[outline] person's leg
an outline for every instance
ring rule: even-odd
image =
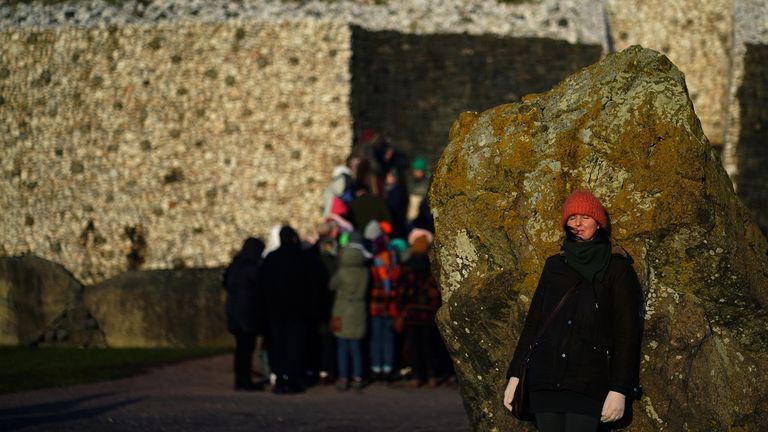
[[[338,378],[342,380],[347,380],[349,377],[349,361],[348,359],[350,342],[348,339],[342,338],[337,338],[337,360]]]
[[[234,334],[236,344],[233,359],[234,360],[233,367],[235,378],[235,387],[236,389],[243,385],[246,381],[245,379],[251,377],[245,374],[246,348],[247,339],[244,334],[239,332]]]
[[[382,363],[381,340],[382,336],[381,331],[381,317],[371,317],[371,322],[370,353],[371,370],[375,379],[376,376],[382,372]]]
[[[322,346],[321,365],[320,376],[321,380],[328,382],[330,380],[335,376],[336,362],[335,356],[336,348],[335,343],[335,338],[332,334],[328,333],[322,335]]]
[[[381,318],[382,324],[381,332],[382,336],[382,368],[381,372],[388,377],[392,373],[394,361],[394,331],[392,326],[393,318],[389,317]]]
[[[350,340],[350,352],[352,359],[352,378],[349,385],[355,390],[361,390],[363,387],[363,380],[362,375],[363,371],[362,360],[362,347],[361,341],[356,339],[357,340]]]
[[[307,344],[306,346],[307,336],[307,323],[300,320],[292,320],[289,324],[289,329],[290,335],[286,347],[287,353],[286,357],[287,365],[286,369],[289,379],[289,384],[292,391],[303,391],[307,386],[306,378]]]
[[[596,417],[578,414],[569,413],[565,415],[565,425],[564,432],[596,432],[600,420]]]
[[[437,376],[436,369],[436,353],[435,348],[436,326],[432,325],[420,326],[420,342],[422,361],[423,361],[425,373],[430,386],[434,386],[437,384],[436,380]]]
[[[352,361],[352,377],[356,379],[362,379],[363,372],[362,359],[362,348],[361,341],[358,339],[354,340],[349,340],[349,348]]]
[[[283,333],[283,323],[278,320],[271,320],[269,324],[270,346],[268,353],[269,355],[269,364],[272,371],[276,376],[275,389],[282,388],[287,377],[285,369],[284,353],[283,352],[286,341],[285,336]]]
[[[411,369],[411,385],[417,385],[426,381],[426,373],[422,355],[419,326],[406,325],[404,331],[410,357]]]
[[[565,414],[561,413],[542,412],[540,413],[535,413],[537,429],[541,432],[565,432]]]
[[[318,326],[314,321],[310,320],[307,324],[306,329],[306,336],[307,340],[306,344],[307,350],[305,366],[305,377],[308,385],[313,385],[318,381],[319,373],[321,369],[322,351],[322,341]]]
[[[256,384],[252,380],[252,370],[253,358],[256,342],[256,334],[252,333],[239,333],[236,338],[235,375],[236,373],[235,384],[235,390],[263,390],[263,383]]]
[[[336,383],[337,390],[347,390],[349,381],[349,367],[350,341],[349,339],[341,338],[337,338],[337,361],[338,377]]]

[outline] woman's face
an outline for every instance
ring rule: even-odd
[[[567,221],[567,226],[570,231],[575,237],[577,241],[591,241],[593,238],[599,226],[597,222],[592,218],[586,215],[575,214],[569,217]]]

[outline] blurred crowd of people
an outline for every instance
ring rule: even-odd
[[[315,234],[303,240],[289,224],[274,228],[266,244],[259,239],[249,237],[225,273],[224,284],[228,294],[226,308],[229,329],[236,341],[234,364],[235,390],[260,390],[270,387],[277,394],[299,393],[312,385],[335,384],[340,390],[359,389],[372,382],[384,382],[415,387],[453,382],[453,367],[435,323],[435,315],[441,304],[440,291],[430,269],[428,254],[435,228],[425,199],[430,177],[424,157],[410,158],[376,130],[368,129],[361,133],[345,165],[334,168],[320,204],[321,221]],[[258,379],[254,380],[253,365],[254,351],[259,353]]]

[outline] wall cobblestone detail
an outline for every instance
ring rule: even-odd
[[[734,29],[733,12],[734,0],[678,1],[672,2],[653,0],[640,2],[632,0],[606,0],[606,10],[611,26],[610,32],[617,52],[635,44],[656,50],[664,54],[685,73],[689,93],[706,135],[714,145],[722,145],[726,126],[726,117],[732,35]]]
[[[0,147],[3,153],[0,182],[0,254],[9,255],[32,253],[62,264],[88,285],[132,268],[213,267],[225,265],[246,235],[266,235],[270,226],[286,221],[305,231],[312,229],[319,214],[320,194],[333,165],[344,162],[352,138],[348,96],[350,45],[347,25],[317,22],[231,23],[184,23],[102,27],[16,28],[0,31]]]

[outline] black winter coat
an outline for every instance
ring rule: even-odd
[[[265,328],[263,304],[263,300],[260,296],[261,292],[259,284],[262,244],[248,240],[244,246],[241,252],[225,271],[224,284],[227,294],[225,307],[228,329],[231,333],[235,334],[243,332],[260,334],[264,332]]]
[[[319,312],[316,306],[323,278],[320,261],[316,256],[309,252],[302,250],[300,244],[283,245],[267,255],[262,263],[260,282],[263,289],[265,312],[267,320],[298,320],[312,322],[317,320]]]
[[[593,287],[578,272],[568,265],[562,253],[547,259],[529,309],[525,324],[506,377],[520,376],[525,362],[525,357],[538,332],[567,291],[575,285],[577,289],[567,301],[532,351],[527,378],[528,391],[568,389],[603,401],[610,389],[629,396],[636,385],[640,344],[643,322],[643,304],[642,291],[636,274],[627,255],[613,253],[602,282]]]

